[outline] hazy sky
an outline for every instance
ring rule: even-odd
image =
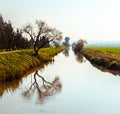
[[[82,38],[87,40],[90,41],[116,41],[120,41],[120,0],[0,0],[0,12],[3,16],[5,20],[11,20],[13,24],[14,27],[22,27],[26,23],[30,22],[34,23],[36,19],[37,20],[43,20],[47,22],[49,26],[55,27],[60,30],[63,34],[64,36],[68,36],[72,39],[78,39]]]

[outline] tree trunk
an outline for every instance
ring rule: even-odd
[[[35,51],[35,56],[38,56],[38,50]]]
[[[35,44],[34,46],[35,56],[38,56],[38,51],[39,51],[36,46]]]

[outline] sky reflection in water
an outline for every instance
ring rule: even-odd
[[[8,84],[8,86],[1,86],[0,93],[1,96],[0,101],[0,114],[27,114],[27,113],[31,114],[35,113],[36,114],[41,114],[39,113],[46,114],[119,114],[120,112],[120,98],[119,100],[120,92],[120,78],[119,76],[115,76],[112,74],[108,72],[102,72],[96,68],[94,67],[79,54],[74,55],[74,53],[73,52],[68,50],[67,53],[63,52],[59,54],[59,55],[55,57],[55,61],[54,63],[47,66],[42,70],[33,72],[28,76],[17,82],[12,84],[12,83]],[[43,78],[40,77],[42,76]],[[6,109],[7,106],[7,111]]]

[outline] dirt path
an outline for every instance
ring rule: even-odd
[[[14,53],[15,52],[20,52],[22,50],[13,50],[15,51],[10,51],[0,52],[0,56],[2,54]]]

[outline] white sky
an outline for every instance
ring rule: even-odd
[[[0,0],[0,12],[3,16],[5,20],[11,20],[13,24],[13,26],[18,27],[22,27],[26,23],[30,22],[34,23],[36,19],[37,20],[43,20],[47,22],[49,26],[55,27],[60,30],[63,34],[65,36],[69,36],[72,40],[76,40],[82,38],[82,39],[86,39],[88,41],[120,41],[120,0]]]

